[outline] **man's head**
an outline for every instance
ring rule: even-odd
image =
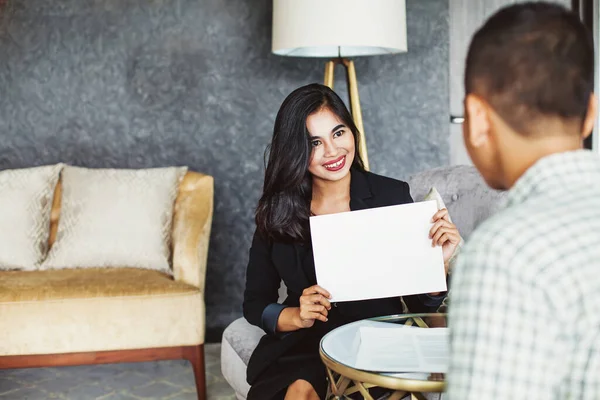
[[[508,189],[520,175],[539,158],[551,153],[580,148],[582,141],[592,130],[597,105],[593,96],[594,55],[591,35],[575,14],[558,5],[537,2],[513,5],[502,9],[488,19],[473,37],[467,56],[465,75],[465,123],[463,128],[465,143],[472,160],[489,185],[497,189]]]

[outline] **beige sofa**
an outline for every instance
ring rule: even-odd
[[[131,268],[97,268],[27,271],[0,271],[0,368],[15,368],[143,361],[170,359],[188,359],[193,366],[199,399],[205,399],[204,343],[205,323],[204,286],[209,239],[213,212],[213,177],[189,171],[182,181],[175,204],[172,238],[173,248],[172,264],[174,278],[157,271]],[[55,241],[60,211],[60,182],[55,192],[51,220],[50,246]]]

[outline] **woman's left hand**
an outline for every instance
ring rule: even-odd
[[[437,245],[442,246],[444,263],[446,267],[450,259],[461,241],[461,237],[457,228],[450,220],[448,210],[444,208],[438,211],[432,218],[433,225],[429,234],[429,238],[432,239],[432,246],[434,247]]]

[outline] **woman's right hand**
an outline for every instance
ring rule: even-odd
[[[332,308],[329,300],[331,296],[329,292],[317,285],[304,289],[304,290],[299,300],[300,306],[298,309],[298,326],[301,328],[309,328],[313,326],[316,319],[327,323],[328,311]]]

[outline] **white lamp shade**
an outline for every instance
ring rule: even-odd
[[[304,57],[350,57],[407,52],[406,15],[405,0],[273,0],[272,52],[278,55]]]

